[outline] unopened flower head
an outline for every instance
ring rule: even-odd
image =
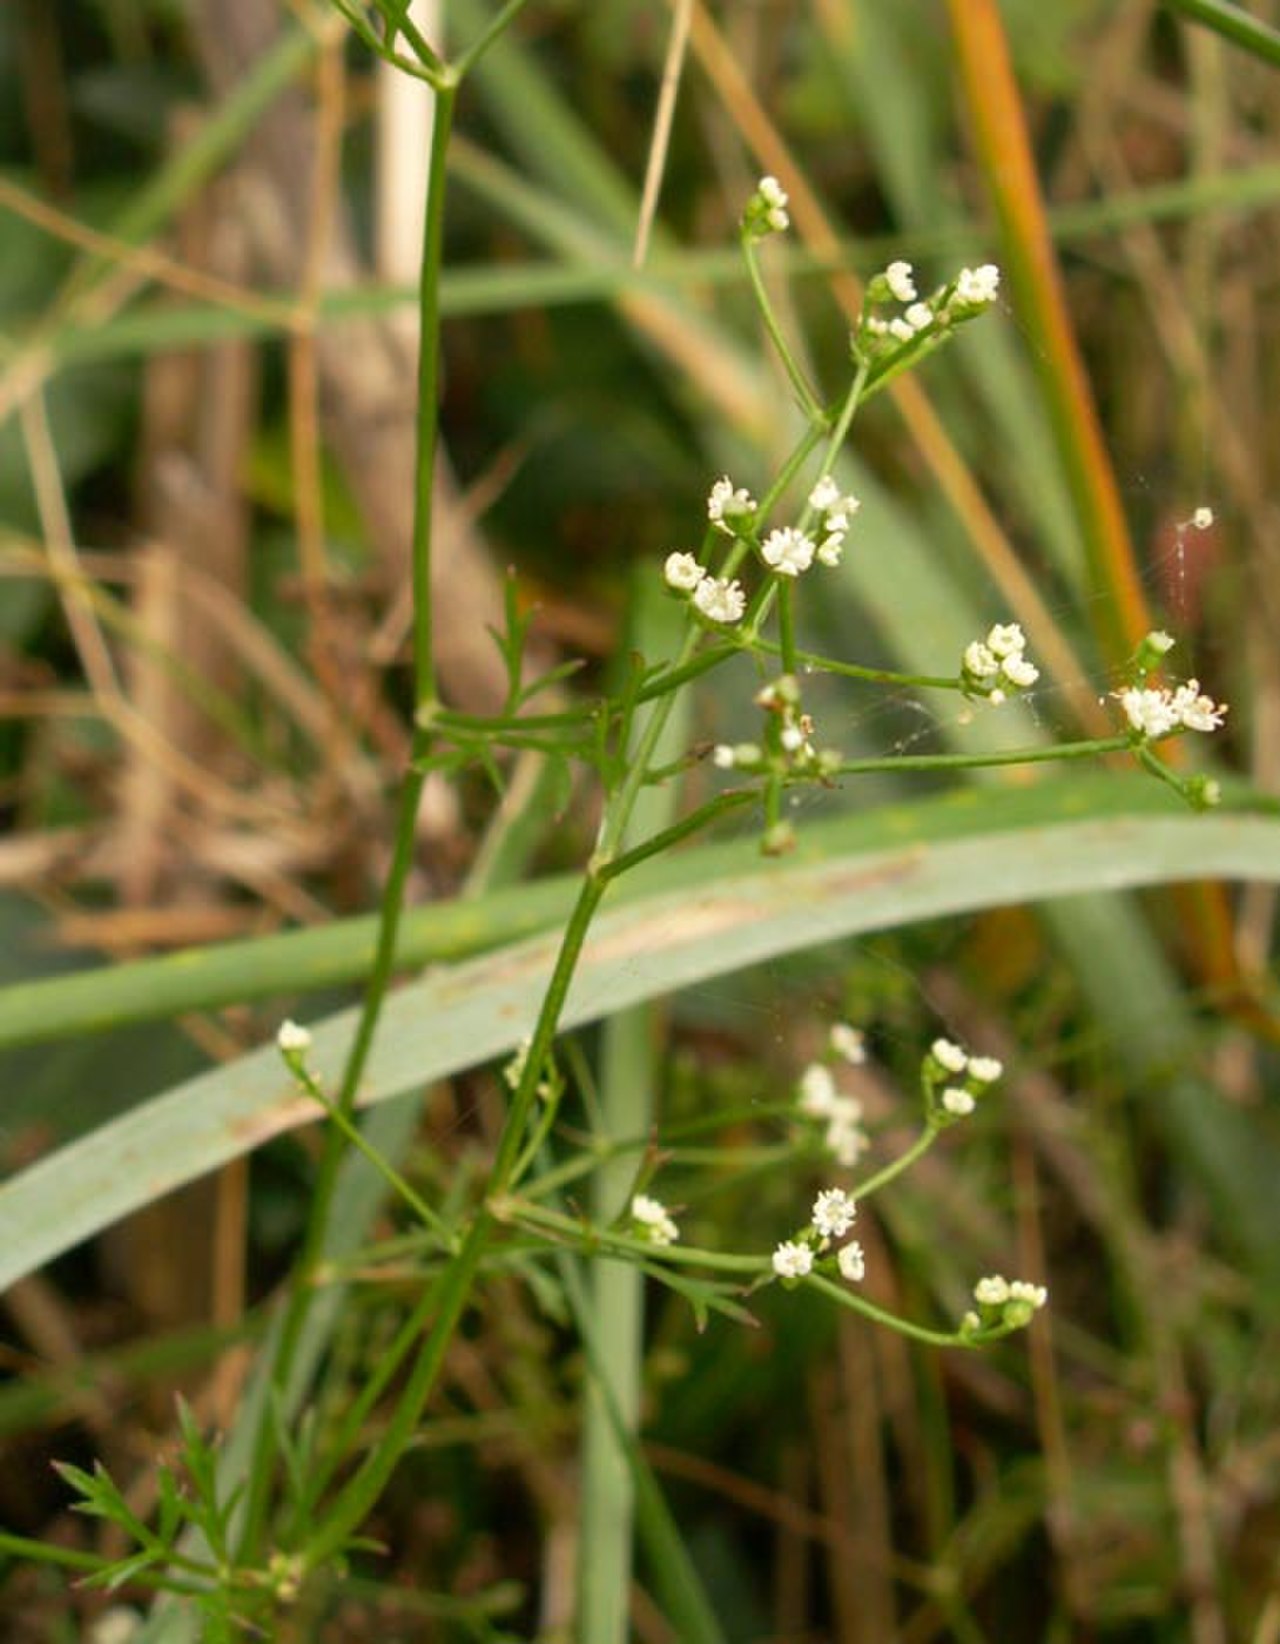
[[[301,1056],[312,1047],[313,1040],[309,1029],[287,1018],[280,1024],[277,1034],[277,1046],[284,1056]]]
[[[735,487],[729,476],[722,476],[714,482],[707,499],[707,515],[710,522],[719,530],[730,536],[736,535],[736,530],[749,525],[757,509],[756,502],[745,487]]]
[[[856,1241],[852,1241],[841,1247],[837,1254],[837,1264],[839,1272],[846,1282],[855,1283],[861,1282],[865,1276],[865,1256],[862,1245]]]
[[[1010,1281],[997,1274],[982,1278],[974,1287],[974,1298],[985,1313],[987,1324],[998,1324],[1008,1328],[1020,1328],[1028,1323],[1036,1311],[1044,1307],[1047,1301],[1046,1287],[1023,1280]]]
[[[841,1237],[851,1228],[856,1218],[857,1209],[855,1200],[841,1188],[831,1188],[819,1192],[812,1207],[811,1224],[815,1232],[824,1240]]]
[[[942,1108],[953,1118],[961,1118],[969,1116],[974,1112],[976,1105],[975,1099],[971,1092],[961,1087],[948,1086],[943,1090],[940,1100]]]
[[[669,587],[679,592],[692,593],[706,574],[693,554],[685,552],[673,552],[666,557],[663,570],[664,580]]]
[[[914,303],[918,295],[913,276],[913,268],[911,263],[903,260],[895,260],[888,265],[883,274],[884,283],[892,297],[903,304]]]
[[[962,1047],[947,1039],[941,1037],[934,1040],[930,1048],[930,1054],[942,1069],[950,1074],[959,1075],[965,1072],[969,1064],[969,1059]]]
[[[1196,774],[1186,779],[1183,788],[1186,798],[1195,809],[1203,811],[1215,808],[1221,804],[1222,796],[1221,785],[1217,780],[1200,774]]]
[[[760,553],[765,562],[776,574],[794,578],[811,567],[817,546],[806,533],[795,528],[787,527],[771,531],[761,544]]]
[[[677,1241],[679,1237],[678,1227],[663,1204],[656,1199],[644,1194],[636,1194],[632,1199],[630,1207],[631,1219],[638,1233],[654,1245],[665,1247]]]
[[[806,1243],[788,1240],[779,1244],[774,1251],[772,1257],[772,1267],[775,1274],[781,1279],[800,1279],[811,1272],[813,1263],[813,1251]]]
[[[760,767],[763,762],[763,754],[760,747],[753,743],[741,743],[735,745],[717,744],[712,751],[713,764],[718,768],[726,770],[741,769],[752,770]]]
[[[755,192],[748,202],[743,215],[743,228],[752,238],[762,238],[771,234],[783,232],[789,227],[788,196],[775,177],[766,174],[760,181]]]
[[[1000,666],[1000,675],[1008,683],[1020,689],[1027,689],[1039,680],[1039,670],[1020,653],[1002,659]]]
[[[735,580],[704,576],[693,591],[693,604],[711,621],[722,624],[733,624],[739,622],[745,613],[746,601],[741,585]]]
[[[1202,505],[1195,509],[1191,519],[1192,527],[1198,531],[1205,531],[1213,526],[1215,518],[1212,508]]]

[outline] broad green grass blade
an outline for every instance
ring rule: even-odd
[[[788,861],[763,861],[750,840],[683,853],[636,881],[634,900],[608,906],[591,937],[564,1015],[567,1028],[769,958],[850,936],[946,914],[1213,875],[1273,882],[1280,878],[1280,824],[1272,805],[1195,817],[1177,809],[1149,783],[1103,776],[991,796],[977,793],[813,825]],[[317,1116],[295,1089],[272,1046],[179,1085],[31,1167],[0,1188],[0,1289],[144,1203]],[[364,1103],[381,1101],[510,1051],[529,1029],[555,954],[555,936],[547,934],[434,973],[392,997],[363,1091]],[[315,1028],[315,1064],[326,1081],[336,1082],[355,1017],[344,1011]]]

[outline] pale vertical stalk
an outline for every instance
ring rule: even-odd
[[[644,1279],[637,1265],[596,1262],[587,1274],[587,1291],[598,1348],[587,1390],[583,1429],[576,1636],[601,1644],[624,1644],[628,1637],[635,1500],[634,1476],[617,1427],[634,1436],[639,1424],[643,1359]],[[605,1026],[600,1076],[603,1131],[608,1141],[647,1133],[654,1123],[655,1010],[641,1005],[613,1016]],[[634,648],[647,657],[676,648],[684,617],[647,575],[633,584],[632,605],[637,614]],[[624,1154],[602,1164],[593,1177],[591,1207],[594,1224],[605,1226],[624,1210],[636,1163]],[[641,790],[621,841],[625,849],[660,833],[674,821],[676,796],[670,785]],[[681,693],[652,754],[656,764],[675,757],[688,740],[687,694]],[[638,741],[654,708],[640,715],[634,730]]]
[[[382,59],[376,63],[377,88],[374,253],[378,276],[390,282],[411,285],[418,273],[423,238],[427,185],[432,151],[434,90],[426,82],[406,74]],[[440,51],[444,45],[440,0],[413,0],[407,15],[418,31]],[[395,315],[395,323],[413,328],[419,318],[408,310]]]

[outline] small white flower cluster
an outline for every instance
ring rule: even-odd
[[[737,581],[713,576],[704,570],[693,555],[685,552],[672,552],[664,563],[664,580],[675,592],[691,594],[693,604],[708,620],[721,625],[730,625],[741,621],[746,609],[745,593]]]
[[[869,1147],[869,1139],[863,1126],[863,1107],[860,1101],[839,1091],[830,1068],[820,1062],[815,1062],[805,1069],[798,1083],[798,1110],[806,1118],[825,1123],[824,1146],[841,1167],[851,1170]]]
[[[1013,1329],[1024,1327],[1047,1302],[1048,1294],[1044,1286],[1021,1280],[1009,1280],[997,1274],[978,1280],[973,1292],[979,1310],[966,1312],[961,1323],[961,1333],[967,1336],[991,1328]]]
[[[812,1272],[815,1255],[825,1253],[833,1239],[843,1238],[853,1226],[857,1213],[856,1201],[844,1189],[832,1188],[819,1191],[812,1207],[810,1225],[796,1238],[781,1242],[773,1252],[771,1263],[775,1276],[785,1280],[797,1280]],[[851,1240],[837,1252],[837,1267],[847,1282],[860,1282],[865,1274],[865,1257],[860,1243]]]
[[[767,175],[760,179],[755,192],[748,201],[743,213],[742,226],[745,233],[752,239],[764,238],[772,234],[785,232],[791,223],[787,209],[789,201],[787,195],[775,177]]]
[[[840,1021],[832,1024],[829,1034],[829,1041],[832,1052],[850,1065],[864,1065],[867,1060],[865,1033],[846,1022]]]
[[[287,1018],[281,1024],[277,1033],[277,1047],[285,1058],[291,1060],[303,1056],[311,1047],[313,1042],[310,1030]]]
[[[1192,679],[1175,689],[1134,686],[1116,693],[1131,729],[1143,740],[1158,740],[1178,730],[1189,730],[1208,733],[1220,727],[1228,710],[1227,704],[1218,704],[1200,691],[1199,681]]]
[[[729,476],[722,476],[714,482],[707,499],[707,516],[712,525],[721,532],[733,538],[750,527],[758,508],[757,502],[744,487],[735,488]]]
[[[777,575],[794,579],[809,569],[814,560],[817,545],[807,533],[795,527],[773,529],[760,543],[760,553],[767,567]]]
[[[931,331],[940,332],[954,322],[966,320],[994,303],[999,294],[1000,272],[994,264],[985,264],[973,269],[963,267],[953,281],[922,301],[919,296],[911,263],[896,259],[867,283],[867,306],[854,340],[864,341],[876,348],[907,344]],[[875,307],[891,300],[903,305],[902,312],[887,319],[873,311]]]
[[[815,555],[819,563],[832,568],[839,564],[852,518],[861,507],[860,499],[851,494],[842,494],[833,477],[826,474],[815,484],[808,497],[808,506],[821,516]]]
[[[1194,510],[1190,523],[1195,530],[1203,532],[1211,528],[1215,520],[1214,512],[1209,506],[1201,505]]]
[[[974,269],[962,268],[955,280],[949,306],[970,309],[981,309],[989,306],[997,300],[999,294],[1000,272],[996,265],[987,263]]]
[[[921,1078],[928,1120],[936,1128],[943,1128],[971,1115],[975,1111],[978,1098],[1003,1074],[1003,1065],[995,1057],[971,1056],[958,1045],[945,1038],[938,1038],[932,1044],[922,1063]]]
[[[1025,656],[1026,640],[1019,623],[994,624],[984,640],[975,640],[966,647],[962,658],[961,685],[966,694],[980,696],[997,705],[1006,699],[1006,687],[1021,691],[1034,685],[1039,678],[1039,671]]]
[[[679,1229],[666,1208],[659,1200],[644,1194],[635,1194],[630,1203],[630,1215],[636,1234],[657,1247],[666,1247],[679,1240]]]

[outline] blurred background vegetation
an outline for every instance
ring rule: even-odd
[[[486,636],[511,565],[544,662],[581,657],[588,688],[619,665],[659,555],[697,541],[709,479],[724,470],[754,489],[786,447],[779,397],[731,242],[739,205],[765,170],[791,190],[796,234],[770,258],[779,297],[828,388],[841,379],[853,279],[907,256],[931,287],[967,260],[1006,268],[1002,308],[859,421],[856,486],[865,503],[839,586],[807,619],[813,643],[858,660],[941,671],[993,620],[1023,620],[1045,679],[1029,700],[1031,730],[1087,734],[1137,634],[1160,622],[1178,635],[1180,667],[1233,704],[1222,760],[1269,793],[1280,775],[1277,472],[1278,70],[1145,0],[909,0],[695,5],[647,265],[630,264],[671,12],[653,0],[535,0],[461,100],[445,255],[441,667],[450,701],[483,712],[501,698],[499,659]],[[1280,1183],[1272,890],[1201,887],[1011,909],[883,931],[686,991],[650,1027],[665,1124],[734,1113],[683,1187],[691,1238],[768,1245],[805,1193],[749,1162],[779,1129],[743,1112],[784,1098],[833,1017],[865,1026],[874,1055],[855,1088],[888,1148],[906,1122],[920,1052],[942,1025],[1008,1064],[1008,1088],[965,1139],[896,1187],[864,1229],[872,1297],[927,1318],[978,1273],[1003,1268],[1048,1282],[1051,1316],[989,1355],[940,1354],[770,1294],[752,1331],[656,1298],[648,1325],[644,1443],[729,1640],[1273,1642],[1280,1639]],[[388,91],[320,7],[293,0],[9,0],[0,23],[0,978],[14,983],[368,912],[381,884],[406,731],[412,360],[413,156],[374,132]],[[316,1141],[302,1130],[75,1249],[6,1293],[0,1356],[0,1519],[16,1533],[94,1547],[48,1461],[102,1458],[144,1496],[180,1387],[213,1427],[231,1420],[250,1344],[302,1230]],[[424,1439],[371,1526],[389,1552],[295,1621],[299,1639],[561,1637],[573,1548],[581,1353],[536,1292],[501,1281],[457,1346]],[[250,982],[234,1007],[29,1045],[17,1026],[0,1054],[0,1166],[10,1174],[189,1073],[261,1042],[284,1013],[345,1003],[351,992],[267,996]],[[824,731],[850,755],[948,749],[962,726],[952,706],[825,684],[813,693]],[[478,1071],[429,1092],[411,1160],[429,1184],[466,1176],[494,1137],[499,1083]],[[495,815],[487,783],[434,789],[423,816],[415,901],[456,894]],[[21,1642],[90,1637],[106,1600],[13,1560],[0,1566],[0,1633]],[[517,852],[522,874],[572,867],[590,846],[591,792],[541,789]],[[404,1295],[385,1281],[354,1292],[325,1395],[357,1382],[399,1320]],[[805,805],[799,820],[927,794],[923,780],[882,778]],[[733,678],[698,699],[690,739],[750,733]],[[633,1636],[671,1639],[639,1565]],[[456,0],[446,26],[465,34],[486,8]]]

